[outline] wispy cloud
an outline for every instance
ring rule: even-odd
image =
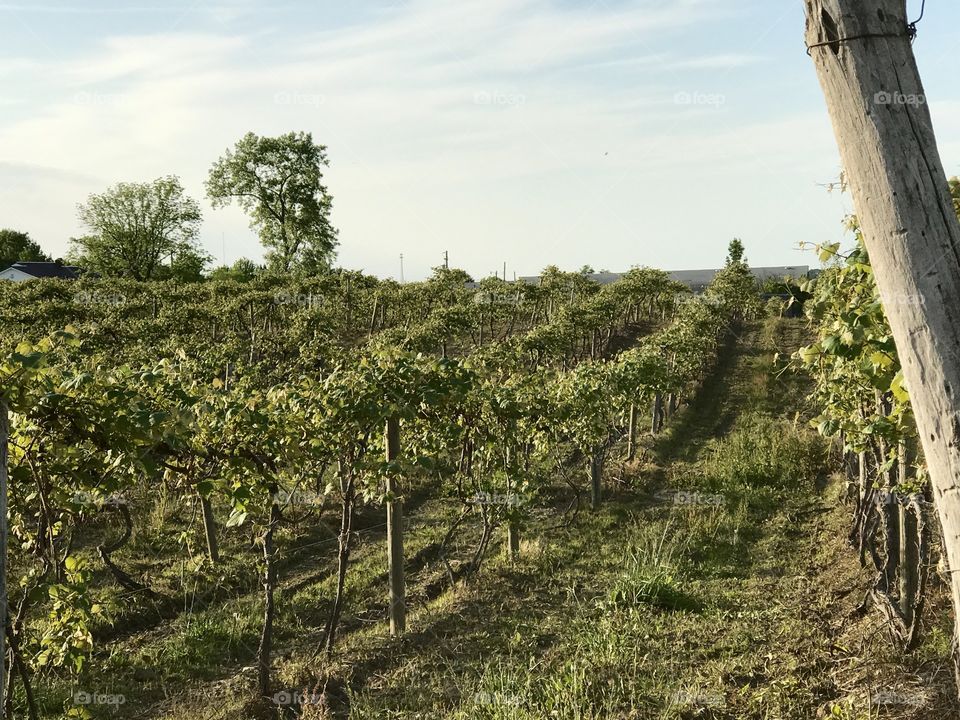
[[[701,218],[681,211],[693,191],[695,206],[733,206],[739,184],[761,175],[767,192],[784,176],[834,162],[828,124],[814,114],[753,117],[752,100],[738,96],[736,72],[758,65],[764,56],[747,47],[736,53],[694,48],[681,40],[738,12],[726,0],[602,0],[594,4],[552,0],[413,0],[335,17],[309,3],[296,4],[315,21],[305,22],[252,1],[187,7],[182,31],[147,23],[141,31],[107,34],[83,50],[0,60],[0,70],[17,111],[0,116],[0,156],[17,165],[0,168],[5,179],[36,167],[30,183],[48,181],[69,198],[38,217],[24,190],[8,189],[0,198],[5,216],[55,243],[76,232],[73,207],[85,194],[122,179],[147,179],[175,171],[197,197],[210,162],[245,132],[276,133],[302,128],[330,146],[330,177],[345,264],[390,273],[394,260],[384,257],[384,242],[426,269],[445,248],[476,272],[486,271],[489,257],[508,258],[530,273],[549,261],[593,262],[583,238],[606,238],[616,258],[604,264],[658,263],[657,248],[644,256],[636,238],[664,238],[671,253],[697,240]],[[205,234],[210,249],[219,255],[222,233],[232,239],[227,259],[260,251],[239,211],[208,212]],[[102,6],[75,12],[153,13],[153,6]],[[0,3],[0,10],[59,12],[58,6]],[[805,148],[791,148],[783,138],[816,137]],[[715,176],[716,186],[692,190],[696,177]],[[252,13],[257,23],[229,25]]]

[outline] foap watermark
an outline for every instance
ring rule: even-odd
[[[724,300],[720,297],[715,295],[684,293],[677,293],[674,298],[674,302],[677,307],[688,304],[704,304],[716,307],[722,306]]]
[[[926,698],[921,692],[907,692],[879,689],[869,694],[872,706],[881,707],[885,706],[894,707],[904,707],[917,708],[925,706]]]
[[[526,96],[520,93],[516,93],[497,91],[483,91],[474,92],[474,105],[506,107],[518,107],[526,103]]]
[[[885,307],[902,306],[919,307],[923,305],[923,299],[922,295],[914,294],[895,294],[882,298],[882,302]]]
[[[905,105],[918,106],[926,103],[925,95],[921,94],[905,94],[898,90],[893,92],[885,91],[880,91],[875,94],[873,99],[874,105]]]
[[[93,91],[84,91],[76,93],[73,97],[73,102],[78,105],[94,107],[117,107],[129,105],[132,101],[132,97],[126,94],[104,93]]]
[[[713,691],[693,691],[683,690],[673,693],[669,698],[670,702],[675,706],[708,708],[722,708],[725,704],[725,698],[721,693]]]
[[[77,491],[72,495],[72,500],[75,504],[86,507],[116,507],[128,505],[127,500],[122,496],[118,494],[106,495],[85,491]]]
[[[509,706],[516,707],[520,705],[520,697],[501,692],[478,692],[473,697],[473,701],[475,705],[490,706]]]
[[[678,490],[660,490],[654,497],[660,502],[674,505],[689,506],[709,506],[718,507],[724,504],[724,496],[720,494],[711,494]]]
[[[283,490],[280,490],[273,494],[273,504],[284,506],[314,506],[323,504],[324,499],[324,495],[319,493],[303,490],[295,490],[291,492]]]
[[[285,90],[279,92],[274,95],[274,103],[281,106],[310,107],[318,108],[326,102],[325,96],[321,94],[298,91],[289,91]]]
[[[518,506],[522,504],[522,496],[513,493],[503,494],[497,494],[485,492],[479,492],[470,499],[471,504],[486,505],[495,505]]]
[[[318,308],[324,306],[325,300],[322,295],[315,295],[311,293],[303,294],[291,293],[287,291],[279,291],[273,295],[274,304],[279,305],[284,305],[295,306],[303,308]]]
[[[114,293],[108,293],[100,291],[95,291],[85,290],[77,293],[74,297],[74,302],[77,304],[91,306],[120,306],[126,304],[126,298],[122,295]]]
[[[296,691],[280,691],[273,695],[273,702],[278,706],[285,707],[315,705],[320,705],[324,702],[322,694]]]
[[[696,106],[706,106],[718,108],[722,106],[726,103],[726,96],[719,93],[709,93],[698,91],[679,91],[674,96],[673,100],[675,105]]]
[[[126,700],[125,696],[121,694],[93,693],[82,691],[77,691],[72,698],[75,705],[96,705],[111,706],[115,708],[125,704]]]
[[[514,293],[494,293],[483,291],[474,294],[473,302],[478,305],[500,305],[511,306],[523,304],[523,298]]]

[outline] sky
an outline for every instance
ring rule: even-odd
[[[672,270],[716,267],[722,264],[730,238],[742,237],[751,265],[817,264],[815,255],[798,244],[844,240],[842,218],[853,209],[850,199],[823,187],[840,176],[839,158],[816,75],[803,46],[803,9],[800,0],[423,0],[290,1],[232,0],[94,0],[0,0],[0,226],[26,230],[54,257],[67,253],[70,238],[83,234],[76,204],[118,182],[177,175],[205,210],[201,242],[218,264],[263,257],[258,239],[239,208],[211,209],[202,186],[212,163],[248,131],[271,136],[302,129],[327,146],[330,165],[325,178],[334,203],[332,220],[340,233],[339,266],[393,278],[410,280],[424,278],[449,253],[450,263],[480,277],[499,272],[533,275],[549,264],[621,271],[640,264]],[[953,0],[929,0],[915,46],[947,174],[960,174],[960,90],[954,65],[960,39],[960,5]],[[911,18],[919,13],[920,0],[910,0]]]

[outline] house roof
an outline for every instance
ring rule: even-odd
[[[80,267],[61,265],[54,262],[31,262],[23,261],[15,263],[10,267],[36,278],[50,278],[75,279],[79,277],[80,271]]]

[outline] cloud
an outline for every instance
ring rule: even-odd
[[[94,47],[72,52],[65,60],[32,58],[12,61],[25,84],[12,97],[30,102],[30,112],[0,117],[0,155],[22,169],[39,166],[65,174],[34,177],[70,199],[56,203],[40,222],[20,189],[4,195],[4,210],[21,225],[40,224],[51,241],[74,230],[73,206],[88,194],[120,180],[145,180],[169,173],[180,173],[190,193],[200,197],[210,162],[245,132],[273,134],[296,129],[309,130],[330,148],[329,184],[335,196],[334,220],[342,231],[344,263],[389,273],[394,261],[383,258],[385,238],[428,268],[435,253],[447,248],[482,269],[488,255],[513,257],[537,271],[545,247],[572,258],[578,251],[570,232],[606,233],[624,258],[639,251],[625,242],[637,228],[669,234],[689,178],[724,167],[727,185],[711,192],[730,203],[737,183],[748,183],[750,175],[813,168],[824,153],[789,148],[783,139],[823,131],[824,123],[805,116],[744,119],[754,108],[721,86],[704,94],[723,95],[723,103],[698,103],[696,94],[678,80],[716,69],[713,80],[759,61],[750,53],[685,54],[675,39],[731,15],[731,4],[717,0],[641,0],[579,4],[549,0],[415,0],[333,23],[323,30],[273,23],[268,10],[246,32],[228,32],[223,23],[257,10],[253,3],[221,4],[225,14],[204,26],[193,16],[189,31],[106,35]],[[207,213],[204,235],[210,250],[220,255],[222,234],[233,239],[227,260],[259,252],[244,218],[236,209]],[[544,245],[553,234],[568,238],[569,244]],[[677,102],[683,91],[692,94],[690,103]]]

